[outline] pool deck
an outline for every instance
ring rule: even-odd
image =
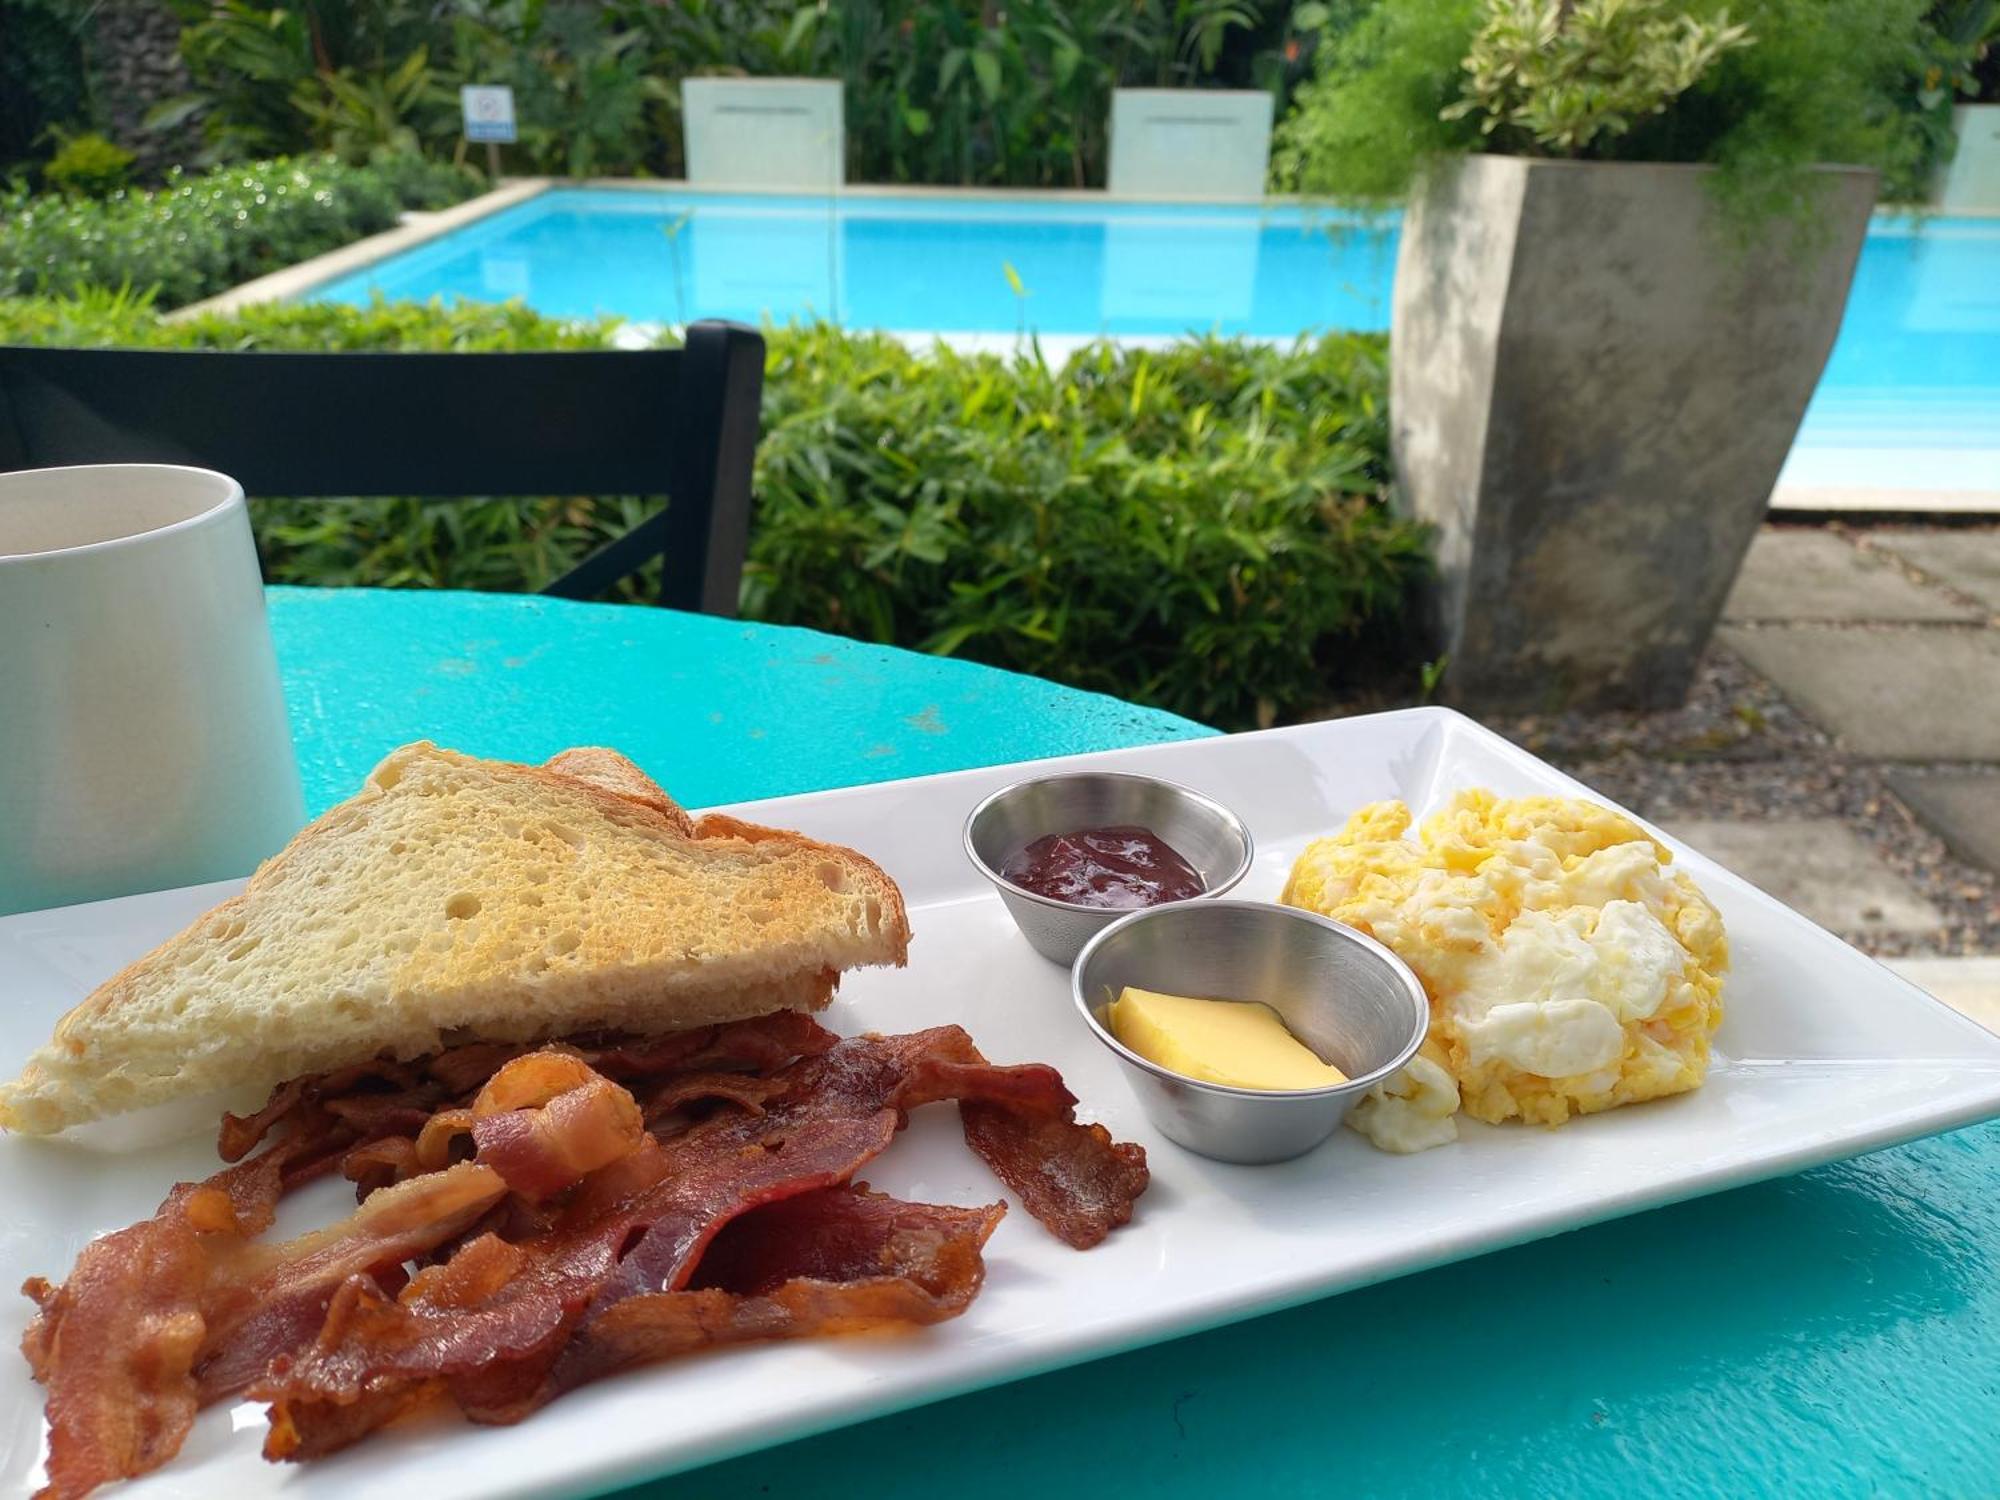
[[[466,227],[558,187],[737,195],[777,190],[715,188],[668,179],[558,179],[535,177],[504,179],[498,187],[454,207],[434,213],[409,213],[397,227],[240,285],[165,315],[171,321],[300,296],[322,285]],[[1808,473],[1783,477],[1771,497],[1772,510],[1814,514],[2000,515],[2000,490],[1981,487],[1902,487],[1892,482],[1898,459],[1909,461],[1910,450],[1869,450],[1866,462],[1850,465],[1839,449],[1822,449],[1803,464]],[[871,197],[1075,203],[1089,198],[1111,203],[1131,200],[1089,190],[951,188],[852,183],[851,190]],[[940,343],[960,352],[1011,354],[1022,348],[1023,337],[1012,332],[894,333],[914,349]],[[1059,365],[1081,348],[1101,341],[1100,335],[1042,334],[1036,340],[1044,358]],[[1120,335],[1117,342],[1134,347],[1164,347],[1180,341],[1181,335]],[[629,342],[647,343],[657,336],[660,324],[631,323]],[[1296,205],[1300,199],[1276,196],[1258,201]],[[1970,454],[1948,455],[1954,468],[1963,466]],[[1981,466],[1982,474],[2000,466],[1993,463]],[[1790,468],[1802,467],[1797,452]]]
[[[1804,515],[1837,515],[1850,520],[1865,517],[1887,517],[1904,514],[1986,516],[2000,514],[2000,490],[1964,489],[1914,489],[1867,485],[1781,484],[1772,492],[1771,509]]]

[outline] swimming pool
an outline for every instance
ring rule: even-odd
[[[833,196],[730,195],[673,188],[561,188],[313,289],[311,297],[363,304],[372,297],[519,300],[556,317],[612,314],[650,323],[725,316],[750,322],[824,318],[846,326],[976,338],[1035,333],[1059,349],[1076,337],[1156,338],[1196,332],[1287,339],[1313,329],[1386,329],[1398,227],[1295,206],[1152,205],[1051,197],[849,191]],[[2000,219],[1878,217],[1867,239],[1840,337],[1781,484],[1799,503],[1864,504],[1872,492],[1915,489],[2000,499]]]
[[[704,194],[670,190],[558,189],[318,289],[319,297],[363,303],[376,289],[393,298],[520,298],[541,312],[568,317],[614,314],[642,321],[681,323],[700,316],[783,322],[810,318],[902,332],[1177,335],[1192,329],[1288,337],[1308,328],[1384,328],[1396,252],[1394,228],[1329,235],[1330,216],[1286,208],[1156,206],[944,195],[846,193],[833,197]]]

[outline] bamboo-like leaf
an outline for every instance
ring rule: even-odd
[[[999,98],[1002,86],[1002,74],[999,58],[992,51],[982,48],[971,53],[971,64],[981,91],[987,103],[991,104]]]

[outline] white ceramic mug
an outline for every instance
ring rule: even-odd
[[[135,463],[0,473],[0,914],[245,875],[304,822],[302,795],[243,490],[225,475],[193,468]]]

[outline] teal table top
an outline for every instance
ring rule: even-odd
[[[310,815],[349,795],[385,752],[418,737],[472,754],[533,762],[575,745],[606,744],[626,752],[685,805],[696,807],[1210,734],[1191,720],[975,664],[880,647],[813,632],[641,607],[587,604],[542,597],[451,592],[273,587],[268,591],[271,619]]]
[[[808,1439],[634,1489],[622,1500],[691,1500],[742,1495],[858,1500],[1019,1500],[1020,1495],[1289,1496],[1996,1496],[2000,1480],[2000,1125],[1992,1125],[1581,1231],[1166,1344]],[[647,610],[497,595],[271,590],[272,620],[312,810],[346,794],[386,748],[420,736],[486,755],[537,760],[576,742],[619,745],[692,806],[1205,734],[1191,722],[1009,674],[796,631]]]

